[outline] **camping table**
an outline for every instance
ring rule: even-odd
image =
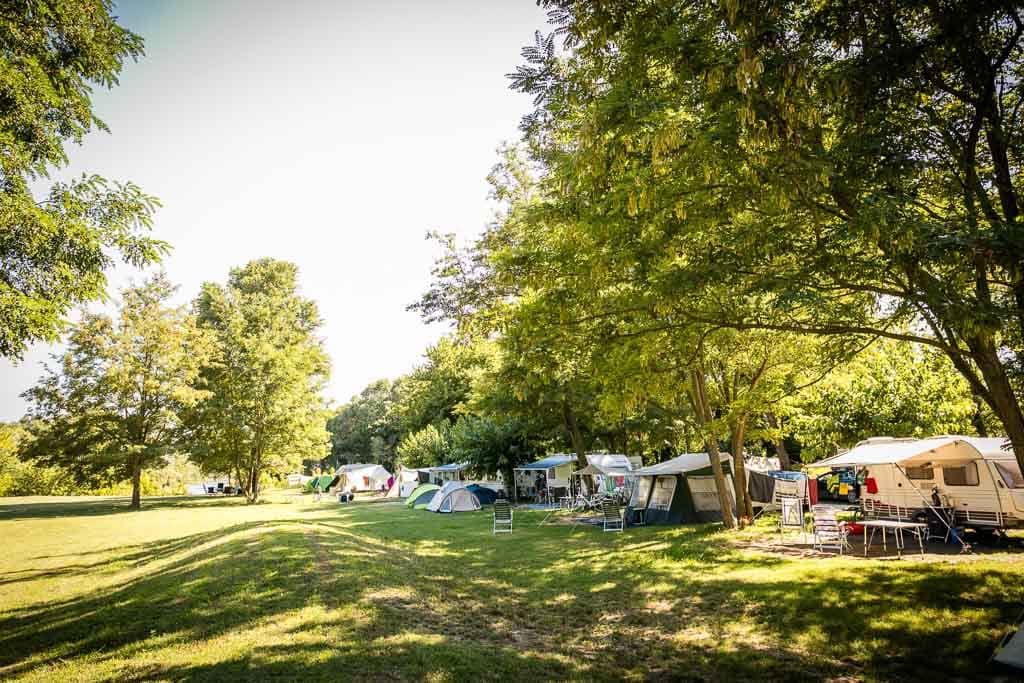
[[[887,530],[893,530],[898,556],[902,557],[902,551],[905,546],[903,535],[903,531],[909,531],[917,537],[922,556],[924,555],[922,533],[929,526],[925,523],[893,520],[864,520],[857,523],[865,528],[864,533],[864,555],[867,556],[867,550],[876,529],[881,529],[883,536],[883,551],[887,550],[886,541]]]

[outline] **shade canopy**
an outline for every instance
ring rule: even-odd
[[[919,439],[876,438],[861,442],[848,451],[812,464],[807,467],[841,467],[883,465],[921,466],[929,464],[955,466],[983,458],[982,452],[965,437],[950,437]]]
[[[519,471],[546,470],[577,461],[577,455],[555,454],[532,463],[515,468]]]
[[[467,468],[469,465],[468,461],[461,463],[450,463],[438,466],[427,468],[427,471],[432,473],[445,472],[457,472]]]
[[[711,463],[710,456],[706,453],[689,453],[680,455],[667,461],[633,471],[632,474],[636,476],[654,476],[680,474],[709,467]],[[727,453],[720,453],[720,461],[727,461],[731,456]]]
[[[581,476],[586,475],[623,476],[634,474],[634,464],[627,456],[620,454],[612,454],[596,453],[587,455],[588,465],[572,474]]]

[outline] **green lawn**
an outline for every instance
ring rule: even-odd
[[[146,501],[143,512],[127,512],[120,501],[0,499],[0,679],[58,680],[195,679],[425,679],[430,681],[553,679],[892,679],[981,678],[992,674],[985,664],[994,643],[1018,615],[1024,597],[1024,554],[982,554],[966,561],[930,560],[805,559],[739,548],[709,527],[646,528],[608,535],[593,527],[537,526],[541,513],[517,511],[514,535],[492,537],[489,512],[437,515],[394,504],[313,505],[308,497],[280,493],[268,504],[249,506],[234,500],[160,499]]]

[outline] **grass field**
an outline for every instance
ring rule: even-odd
[[[1024,554],[996,553],[968,559],[884,560],[802,558],[744,548],[711,527],[644,528],[608,535],[593,527],[537,526],[542,513],[518,511],[513,536],[492,537],[489,512],[437,515],[394,504],[313,505],[307,497],[281,493],[266,504],[250,506],[235,500],[176,499],[148,500],[142,512],[127,512],[121,501],[0,499],[0,679],[56,680],[391,679],[459,680],[588,679],[808,679],[925,680],[990,677],[986,662],[994,644],[1019,614],[1024,596]]]

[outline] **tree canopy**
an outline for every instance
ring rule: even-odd
[[[182,307],[170,307],[168,302],[175,288],[160,274],[141,285],[124,290],[117,320],[103,314],[85,313],[70,334],[65,352],[55,357],[58,366],[48,368],[45,377],[24,395],[30,401],[29,424],[31,436],[24,447],[24,455],[45,465],[58,466],[82,483],[132,480],[132,506],[140,507],[140,478],[143,470],[158,464],[176,446],[181,414],[208,395],[195,386],[200,370],[213,354],[213,340]]]
[[[217,343],[216,356],[202,369],[200,385],[209,397],[194,407],[187,419],[192,457],[208,471],[232,472],[250,502],[259,500],[262,476],[298,469],[304,459],[320,459],[327,455],[326,407],[321,392],[329,372],[329,362],[317,333],[321,320],[315,303],[299,295],[297,267],[291,263],[263,258],[231,271],[226,285],[205,282],[195,303],[199,326],[213,335]]]
[[[106,287],[105,271],[114,263],[116,253],[125,262],[138,267],[159,260],[169,246],[147,234],[158,201],[131,183],[113,183],[95,174],[53,184],[42,200],[33,195],[31,184],[46,178],[52,169],[67,164],[66,143],[79,143],[91,129],[107,130],[105,124],[95,116],[90,99],[93,86],[113,87],[125,60],[138,58],[143,52],[143,39],[116,23],[109,0],[49,0],[45,2],[12,4],[0,16],[0,46],[4,55],[0,69],[0,310],[0,355],[19,359],[31,341],[56,341],[66,315],[74,306],[104,297]]]

